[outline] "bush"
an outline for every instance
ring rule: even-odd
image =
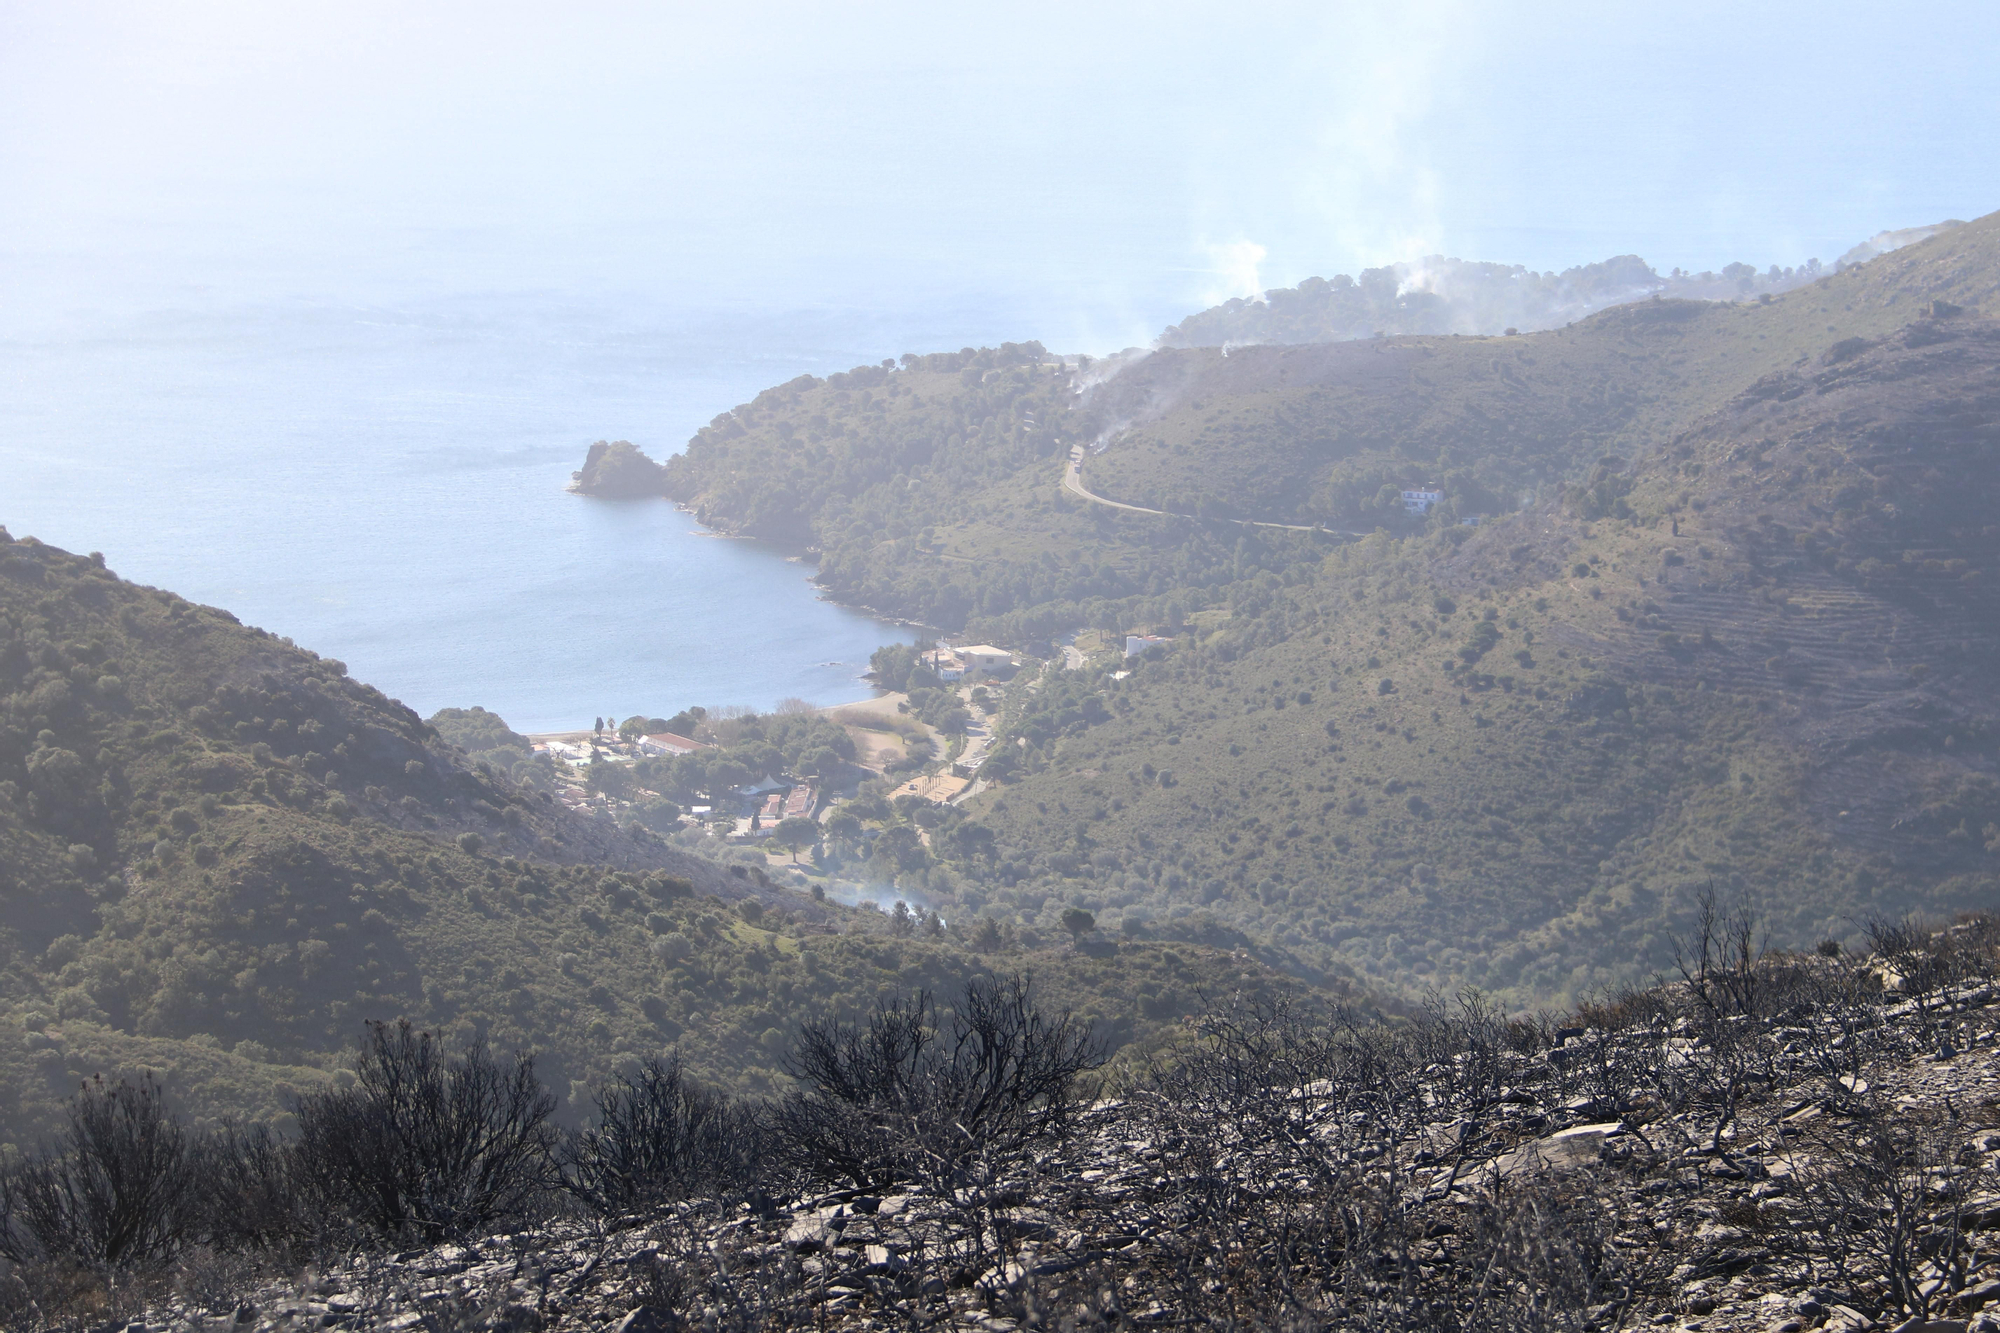
[[[300,1181],[328,1210],[381,1237],[435,1243],[531,1216],[552,1184],[554,1098],[537,1078],[531,1057],[519,1056],[511,1069],[501,1067],[480,1043],[453,1059],[437,1039],[402,1020],[392,1026],[374,1022],[355,1066],[356,1087],[307,1095],[295,1105],[301,1133],[295,1149]]]
[[[754,1111],[687,1080],[676,1054],[665,1061],[646,1060],[636,1078],[621,1077],[596,1094],[596,1120],[562,1148],[563,1186],[588,1208],[605,1217],[626,1214],[691,1197],[725,1195],[752,1188],[762,1172],[762,1130]]]
[[[34,1157],[0,1177],[0,1254],[16,1262],[65,1261],[94,1270],[147,1269],[166,1263],[189,1240],[200,1220],[199,1141],[175,1118],[167,1113],[160,1088],[148,1075],[135,1084],[121,1081],[111,1088],[94,1078],[69,1105],[66,1125],[56,1150]]]
[[[1006,980],[976,979],[968,984],[945,1026],[928,991],[882,1006],[864,1029],[823,1021],[805,1024],[785,1064],[804,1087],[782,1101],[772,1115],[778,1149],[801,1171],[818,1179],[872,1185],[922,1177],[949,1191],[977,1172],[982,1159],[1014,1153],[1035,1142],[1067,1137],[1082,1075],[1104,1063],[1088,1024],[1078,1024],[1066,1010],[1050,1018],[1032,1007],[1029,980],[1018,976]]]

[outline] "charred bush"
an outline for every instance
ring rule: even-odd
[[[813,1178],[879,1184],[924,1177],[952,1187],[979,1158],[1013,1153],[1033,1142],[1063,1138],[1070,1128],[1081,1077],[1104,1062],[1088,1024],[1078,1024],[1066,1010],[1049,1017],[1033,1007],[1029,980],[1019,976],[1003,980],[976,979],[968,984],[948,1020],[942,1019],[928,991],[882,1006],[864,1028],[818,1021],[804,1025],[787,1059],[788,1070],[803,1086],[776,1106],[771,1121],[778,1145],[790,1163]]]
[[[721,1197],[755,1189],[763,1172],[763,1128],[755,1109],[705,1088],[685,1077],[677,1055],[665,1060],[646,1060],[635,1078],[620,1077],[597,1093],[595,1122],[567,1141],[560,1152],[564,1187],[589,1209],[610,1217],[642,1211],[691,1197]]]
[[[148,1076],[135,1083],[123,1081],[107,1087],[100,1078],[87,1083],[69,1105],[66,1124],[57,1145],[10,1170],[0,1180],[0,1255],[20,1263],[65,1263],[96,1272],[159,1268],[192,1239],[201,1219],[198,1139],[166,1109],[160,1087]]]
[[[504,1067],[480,1043],[453,1057],[434,1036],[401,1021],[393,1025],[374,1023],[355,1066],[356,1086],[312,1094],[298,1100],[299,1137],[292,1150],[298,1188],[327,1214],[384,1240],[434,1243],[507,1222],[523,1221],[542,1210],[553,1184],[554,1098],[536,1077],[532,1059],[524,1055]]]

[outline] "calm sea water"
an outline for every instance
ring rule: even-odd
[[[149,313],[81,318],[0,335],[0,524],[75,551],[101,550],[118,573],[217,606],[332,657],[426,715],[442,706],[485,705],[524,731],[588,726],[595,715],[669,714],[688,704],[768,706],[789,695],[825,704],[868,696],[860,675],[873,648],[912,632],[816,599],[807,565],[760,544],[714,538],[667,503],[589,501],[564,491],[590,440],[627,437],[663,457],[712,416],[797,373],[838,370],[956,332],[950,311],[905,321],[851,311],[674,313],[615,303],[493,296],[377,306],[298,301],[166,303]]]

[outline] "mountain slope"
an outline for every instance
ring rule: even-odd
[[[1653,297],[1706,301],[1755,299],[1805,285],[1822,276],[1964,224],[1948,222],[1881,234],[1852,248],[1828,271],[1815,258],[1794,270],[1773,265],[1761,273],[1749,264],[1733,263],[1716,272],[1659,274],[1634,254],[1543,274],[1517,265],[1470,262],[1439,256],[1362,271],[1359,277],[1309,278],[1295,287],[1269,290],[1254,298],[1238,298],[1197,313],[1164,330],[1157,344],[1163,348],[1314,343],[1399,334],[1498,334],[1515,328],[1532,331],[1561,327],[1607,307]]]
[[[1975,906],[1996,888],[1992,649],[1992,316],[2000,316],[2000,214],[1754,304],[1642,301],[1546,334],[1504,339],[1408,338],[1325,346],[1160,352],[1110,369],[1075,363],[1068,402],[1037,411],[1056,442],[970,484],[958,480],[993,451],[987,435],[929,436],[887,493],[922,499],[931,521],[906,536],[856,520],[838,484],[816,493],[806,515],[841,596],[864,549],[902,585],[977,591],[981,616],[937,621],[1050,654],[1053,629],[1162,633],[1174,646],[1118,682],[1100,666],[1017,683],[1006,695],[984,792],[952,815],[990,832],[990,857],[953,859],[954,838],[915,876],[947,902],[1046,924],[1073,904],[1146,932],[1201,913],[1288,952],[1302,970],[1353,970],[1388,987],[1475,981],[1526,1003],[1665,966],[1700,886],[1752,895],[1784,944],[1855,935],[1864,916]],[[868,420],[819,391],[790,408],[774,402],[757,453],[781,459],[808,406],[862,454],[879,447]],[[1084,463],[1091,490],[1169,515],[1110,510],[1058,490],[1059,460],[1077,442],[1105,445]],[[714,496],[749,472],[698,439],[683,467]],[[1364,541],[1243,526],[1248,519],[1381,529]],[[1396,489],[1441,482],[1447,503],[1421,520],[1404,516]]]
[[[367,1019],[405,1017],[459,1036],[538,1052],[543,1075],[581,1110],[590,1086],[631,1061],[675,1044],[711,1080],[742,1088],[772,1087],[784,1038],[805,1015],[862,1012],[895,987],[954,989],[966,975],[996,967],[1035,969],[1052,997],[1104,1022],[1114,1044],[1149,1041],[1202,991],[1269,984],[1270,971],[1221,949],[1105,946],[1116,965],[1078,949],[1031,951],[943,935],[897,939],[883,915],[834,907],[774,885],[755,868],[723,867],[560,805],[466,758],[404,707],[346,676],[345,669],[214,610],[120,580],[93,558],[10,537],[0,541],[0,1141],[29,1144],[82,1076],[159,1069],[199,1115],[264,1118],[281,1114],[286,1092],[329,1078]]]
[[[1398,525],[1400,498],[1382,493],[1429,482],[1445,490],[1452,514],[1506,512],[1525,494],[1580,473],[1604,454],[1630,455],[1675,434],[1761,377],[1808,363],[1842,338],[1882,336],[1918,317],[1937,299],[1979,314],[2000,315],[2000,216],[1996,214],[1775,297],[1747,303],[1651,300],[1611,308],[1565,329],[1515,338],[1398,338],[1302,346],[1166,349],[1154,353],[1092,392],[1089,404],[1099,416],[1128,426],[1098,442],[1104,451],[1086,463],[1091,488],[1112,499],[1172,512],[1339,526]]]
[[[1999,622],[1990,581],[2000,564],[2000,324],[1963,318],[1921,322],[1844,360],[1772,377],[1639,465],[1493,525],[1346,547],[1197,627],[1166,656],[1106,691],[1108,720],[1032,748],[1006,788],[976,805],[1038,900],[1044,894],[1151,917],[1202,905],[1230,925],[1391,984],[1474,982],[1523,998],[1566,993],[1669,963],[1697,891],[1708,883],[1752,895],[1783,943],[1854,937],[1863,917],[1977,907],[2000,888]],[[1600,516],[1607,493],[1628,517]]]

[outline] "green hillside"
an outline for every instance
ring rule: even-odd
[[[1242,569],[1286,564],[1312,548],[1309,539],[1200,530],[1178,522],[1135,521],[1071,500],[1053,482],[1068,441],[1096,434],[1099,420],[1074,391],[1076,370],[1033,343],[905,358],[899,368],[866,365],[825,379],[805,375],[719,417],[665,464],[668,492],[710,525],[809,549],[819,555],[819,581],[835,598],[891,615],[1007,641],[1041,642],[1073,625],[1133,616],[1188,587],[1227,583]]]
[[[1198,994],[1269,984],[1271,972],[1222,948],[1138,944],[1026,949],[993,929],[897,936],[882,913],[836,908],[772,884],[756,869],[726,868],[561,806],[448,744],[407,708],[348,678],[343,667],[207,608],[117,579],[101,561],[0,534],[0,1147],[33,1141],[83,1076],[156,1068],[197,1115],[261,1118],[281,1113],[285,1094],[333,1076],[367,1019],[397,1017],[539,1053],[545,1079],[578,1095],[615,1069],[674,1045],[711,1080],[748,1090],[771,1086],[784,1040],[803,1016],[862,1012],[895,987],[954,988],[969,972],[1031,968],[1054,999],[1102,1021],[1115,1044],[1147,1043]],[[508,734],[491,715],[465,714],[497,737]]]
[[[1349,969],[1398,989],[1473,981],[1525,1002],[1662,967],[1700,885],[1751,894],[1781,944],[1856,935],[1865,916],[1986,905],[2000,882],[1994,715],[1994,325],[2000,313],[2000,217],[1989,217],[1763,302],[1640,302],[1545,334],[1511,338],[1408,338],[1325,346],[1157,352],[1105,379],[1085,364],[1065,368],[1068,398],[1036,388],[1046,448],[1017,428],[944,433],[912,422],[895,472],[868,492],[902,517],[872,529],[834,474],[799,511],[833,593],[925,586],[933,623],[1044,652],[1059,630],[1161,631],[1175,644],[1122,682],[1092,668],[1019,681],[1006,693],[986,790],[944,819],[993,836],[931,838],[932,860],[906,873],[949,902],[1046,924],[1072,904],[1145,933],[1199,912],[1285,951],[1301,969]],[[857,458],[887,459],[891,441],[829,380],[760,407],[753,455],[775,471],[809,431]],[[685,495],[758,487],[749,458],[702,435],[676,464]],[[908,380],[934,420],[974,420],[996,375],[967,364],[957,379]],[[1097,493],[1191,517],[1149,517],[1092,505],[1058,490],[1060,459],[1074,441],[1105,442],[1084,473]],[[1443,512],[1412,522],[1377,494],[1426,480],[1448,492]],[[1380,529],[1365,541],[1249,527],[1233,518]],[[713,501],[703,517],[734,525],[737,511]],[[1501,516],[1473,529],[1453,519],[1477,511]]]
[[[1781,943],[1855,937],[1866,917],[1989,906],[2000,887],[2000,679],[1992,576],[2000,566],[2000,324],[1918,324],[1850,361],[1775,378],[1648,464],[1489,527],[1342,547],[1255,606],[1241,603],[1105,694],[1107,719],[1027,750],[1008,785],[975,806],[1024,873],[1029,892],[1150,917],[1199,904],[1247,932],[1391,984],[1475,982],[1521,999],[1567,993],[1671,963],[1671,936],[1704,883],[1750,893]],[[1582,517],[1624,487],[1629,518]]]
[[[1380,492],[1430,482],[1446,491],[1448,516],[1506,511],[1609,454],[1631,457],[1673,436],[1762,377],[1808,363],[1843,337],[1880,337],[1919,317],[1934,299],[1977,313],[2000,316],[2000,218],[1989,217],[1794,290],[1744,303],[1650,300],[1611,309],[1563,329],[1520,337],[1408,337],[1310,345],[1160,350],[1111,381],[1088,398],[1100,417],[1133,422],[1085,466],[1090,488],[1110,498],[1172,512],[1352,527],[1397,526],[1401,504]]]

